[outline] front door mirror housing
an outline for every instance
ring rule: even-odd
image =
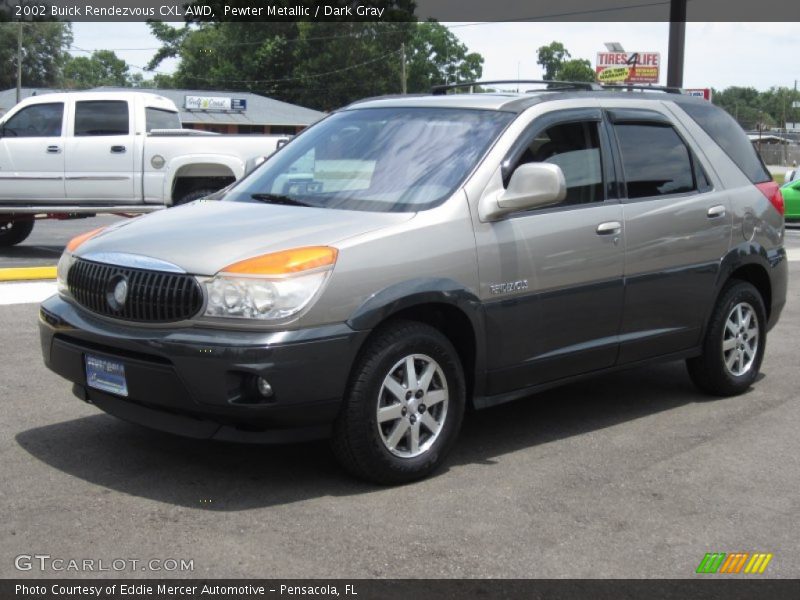
[[[564,174],[559,166],[549,163],[527,163],[519,166],[513,173],[509,181],[506,191],[499,196],[497,202],[500,208],[514,211],[531,209],[559,203],[566,198],[566,184]]]
[[[486,199],[481,206],[481,217],[490,220],[495,220],[507,214],[522,211],[558,204],[566,198],[566,182],[563,172],[559,166],[549,163],[526,163],[519,166],[513,173],[506,188]]]

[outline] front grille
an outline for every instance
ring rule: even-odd
[[[68,289],[75,300],[82,306],[95,313],[124,320],[144,322],[173,322],[190,318],[199,312],[203,303],[203,295],[199,283],[189,275],[128,268],[78,259],[71,267],[67,276]],[[123,303],[119,303],[114,296],[114,290],[123,279],[127,282],[127,293]]]

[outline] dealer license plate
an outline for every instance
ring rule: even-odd
[[[113,394],[128,397],[128,392],[124,366],[121,362],[100,358],[86,354],[85,359],[87,386]]]

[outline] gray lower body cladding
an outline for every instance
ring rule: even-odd
[[[261,443],[281,442],[325,437],[340,407],[350,370],[360,346],[368,332],[352,330],[344,324],[289,332],[276,333],[189,329],[179,330],[133,328],[97,319],[56,296],[42,303],[39,323],[43,358],[48,368],[72,382],[77,396],[120,418],[153,428],[190,437]],[[85,360],[86,354],[119,362],[124,365],[129,396],[122,397],[87,386]],[[266,398],[259,393],[256,382],[262,376],[272,388],[272,395]]]

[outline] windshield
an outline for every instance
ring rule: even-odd
[[[350,109],[333,115],[299,136],[226,195],[225,200],[255,202],[277,202],[294,205],[383,212],[413,212],[433,207],[452,194],[515,114],[495,111],[443,108],[399,108]]]

